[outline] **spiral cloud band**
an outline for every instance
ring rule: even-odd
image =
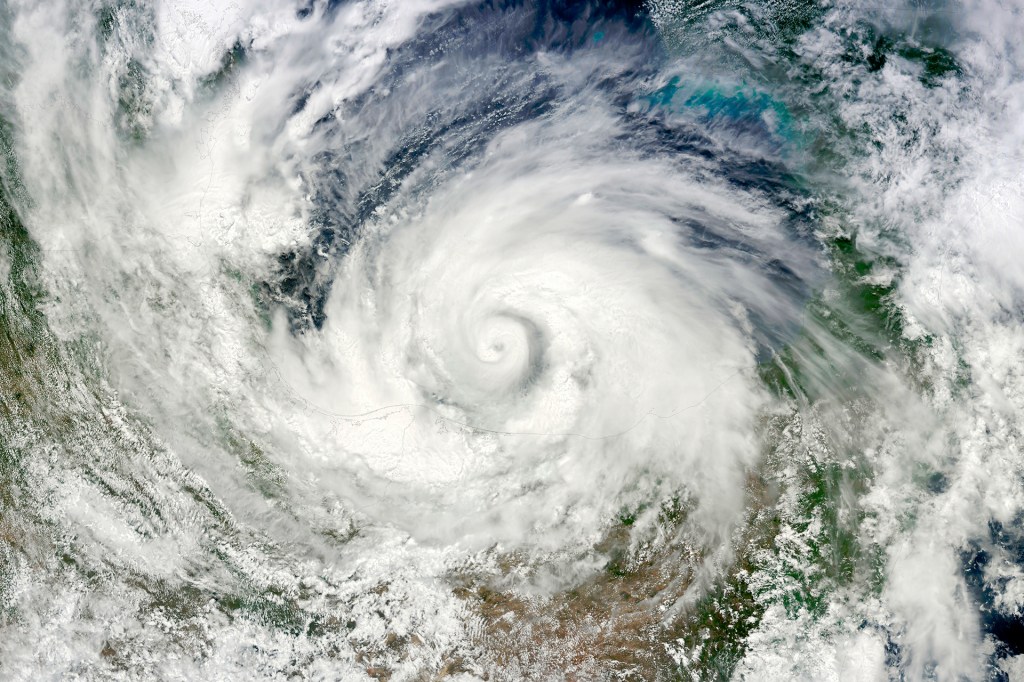
[[[1022,401],[1020,223],[1020,12],[1009,3],[875,7],[813,2],[749,3],[379,0],[268,2],[13,0],[0,9],[0,139],[3,143],[0,358],[0,676],[11,679],[668,679],[1005,680],[1024,672]],[[977,25],[981,13],[1000,17],[1006,30]]]

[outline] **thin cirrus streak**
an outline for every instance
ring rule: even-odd
[[[68,676],[86,679],[890,679],[1012,679],[1021,672],[1021,485],[1020,178],[1020,15],[1011,4],[872,7],[829,3],[407,2],[25,2],[2,9],[3,251],[3,461],[0,670],[13,679]]]

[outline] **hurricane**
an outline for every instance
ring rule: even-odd
[[[1024,681],[1024,8],[1015,0],[921,1],[872,4],[839,0],[278,0],[4,0],[0,20],[0,678],[14,680],[665,680]]]

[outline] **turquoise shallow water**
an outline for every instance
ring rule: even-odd
[[[1013,3],[866,5],[804,2],[566,2],[32,3],[0,7],[0,210],[0,671],[4,679],[464,679],[1016,680],[1024,673],[1021,421],[1024,405],[1022,140],[1021,14]]]

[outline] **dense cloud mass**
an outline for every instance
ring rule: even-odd
[[[0,675],[6,679],[453,679],[1024,680],[1024,274],[1024,15],[1012,0],[872,6],[827,2],[316,0],[311,2],[11,0],[0,8],[0,210]]]

